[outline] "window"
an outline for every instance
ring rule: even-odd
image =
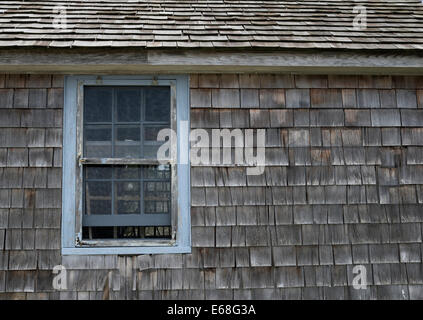
[[[133,77],[118,77],[72,76],[65,79],[65,93],[63,165],[63,208],[62,231],[63,254],[129,254],[190,252],[189,180],[188,149],[188,125],[189,115],[188,92],[188,80],[187,76]],[[164,139],[158,139],[158,133],[167,130]],[[166,150],[163,157],[159,154],[159,149]],[[176,134],[171,135],[169,129]]]

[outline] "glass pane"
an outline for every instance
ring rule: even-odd
[[[84,87],[84,122],[112,122],[112,88],[102,87]]]
[[[96,181],[89,181],[86,183],[86,187],[85,200],[86,210],[85,214],[111,214],[111,209],[112,205],[111,198],[112,190],[111,186],[111,182],[103,181],[100,182]]]
[[[83,227],[83,238],[86,239],[110,239],[114,238],[114,227]]]
[[[168,139],[165,141],[158,141],[157,136],[160,130],[166,128],[166,126],[145,126],[143,130],[144,147],[143,148],[143,157],[151,159],[159,158],[163,158],[163,155],[158,156],[157,152],[160,146],[168,141]],[[164,153],[164,157],[170,159],[171,157],[170,153],[170,149]]]
[[[90,126],[85,128],[85,133],[84,137],[85,141],[85,156],[90,157],[112,157],[112,146],[111,139],[112,133],[110,127],[98,126]]]
[[[114,169],[116,170],[115,173],[116,179],[138,179],[140,178],[141,168],[140,166],[119,166]]]
[[[111,139],[111,129],[110,127],[98,126],[91,126],[86,128],[86,130],[85,137],[87,141],[110,141]]]
[[[140,227],[129,226],[127,227],[118,227],[117,234],[118,238],[140,238]]]
[[[148,121],[159,121],[170,122],[170,87],[162,87],[156,86],[158,87],[147,87],[145,90],[146,101],[145,120]]]
[[[85,170],[86,172],[86,179],[111,179],[112,177],[112,167],[106,166],[87,166]]]
[[[158,238],[165,239],[171,237],[171,228],[167,226],[147,226],[143,227],[131,226],[126,226],[122,227],[83,227],[83,239],[108,239],[112,238],[121,239],[129,239],[133,238],[137,239],[150,238]]]
[[[145,165],[143,175],[144,173],[144,179],[170,179],[170,165],[159,165],[157,166],[146,166]]]
[[[171,234],[171,228],[169,227],[145,227],[144,230],[145,238],[170,238]]]
[[[151,181],[147,182],[144,182],[144,199],[145,213],[170,213],[170,201],[171,197],[170,192],[170,181],[163,182],[159,181]]]
[[[133,214],[140,213],[140,182],[116,182],[115,184],[117,189],[115,203],[116,201],[116,208],[117,214]]]
[[[115,157],[121,157],[125,158],[136,157],[140,157],[141,150],[140,147],[140,127],[138,126],[132,127],[126,126],[116,128],[116,136]]]
[[[158,151],[159,147],[158,145],[155,145],[151,146],[144,146],[143,151],[143,157],[147,159],[157,159],[158,157]],[[167,153],[166,155],[165,153],[164,157],[162,156],[161,158],[165,158],[165,159],[169,158]]]
[[[149,141],[157,143],[163,143],[162,141],[158,141],[157,136],[158,138],[158,133],[163,129],[167,127],[165,126],[145,126],[144,129],[144,139],[145,141]]]
[[[116,90],[117,98],[117,122],[136,122],[140,121],[141,110],[141,106],[140,89],[134,88],[120,88]]]
[[[122,127],[118,127],[117,130],[117,137],[116,137],[118,141],[135,142],[139,142],[140,140],[140,127],[138,126],[132,127],[134,126],[124,126]]]

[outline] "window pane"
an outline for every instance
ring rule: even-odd
[[[111,140],[112,134],[111,127],[107,126],[89,126],[85,128],[85,133],[84,137],[85,141],[85,156],[90,157],[112,157],[112,144]]]
[[[126,226],[122,227],[83,227],[83,239],[114,239],[112,238],[120,239],[139,239],[148,238],[167,239],[171,237],[171,228],[167,226],[148,226],[144,227],[130,226]]]
[[[85,170],[86,174],[86,179],[111,179],[112,177],[112,168],[108,166],[87,166]]]
[[[145,126],[144,129],[144,138],[145,142],[151,142],[158,143],[162,144],[163,142],[162,141],[158,141],[157,137],[160,130],[167,128],[166,126]]]
[[[134,142],[139,142],[140,140],[140,127],[138,126],[123,126],[117,128],[117,141]]]
[[[86,198],[85,196],[86,204],[85,202],[86,208],[86,214],[111,214],[111,209],[112,205],[111,198],[112,193],[111,182],[105,181],[88,181],[86,184]]]
[[[84,87],[84,122],[112,122],[112,89],[105,87]]]
[[[98,126],[91,126],[86,129],[86,132],[85,137],[87,141],[110,141],[111,139],[111,129],[110,127]]]
[[[145,213],[166,213],[170,212],[170,201],[171,197],[170,192],[170,181],[164,182],[153,181],[149,181],[144,183],[144,195],[143,200],[144,198]]]
[[[155,159],[157,158],[157,154],[159,147],[160,146],[144,146],[143,152],[144,150],[143,156],[144,158],[149,159]]]
[[[120,88],[116,90],[117,98],[117,122],[136,122],[140,121],[141,110],[141,106],[140,89],[136,88]]]
[[[140,179],[141,169],[141,167],[139,166],[117,166],[119,167],[115,167],[115,173],[116,179]]]
[[[143,156],[146,158],[153,159],[158,158],[158,157],[157,153],[160,146],[168,141],[168,139],[165,141],[159,141],[157,140],[157,136],[160,130],[161,130],[167,127],[165,126],[144,126],[143,135],[144,140],[144,144],[143,148],[144,152]],[[171,158],[170,154],[170,150],[168,150],[165,155],[165,157],[170,159]]]
[[[140,138],[140,126],[119,126],[116,130],[115,155],[115,157],[130,158],[139,158],[141,153]]]
[[[113,239],[114,237],[114,227],[83,227],[83,238],[86,239]]]
[[[144,234],[145,232],[145,238],[170,238],[171,234],[171,228],[169,227],[145,227]]]
[[[159,165],[157,166],[145,166],[144,169],[144,179],[170,179],[170,166],[168,165]]]
[[[170,122],[170,87],[147,87],[145,90],[146,101],[145,120],[148,121],[159,121]]]
[[[140,213],[140,182],[116,182],[117,195],[115,200],[116,204],[116,208],[117,214],[135,214]]]

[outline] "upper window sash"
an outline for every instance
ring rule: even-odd
[[[101,80],[87,80],[83,81],[78,81],[77,118],[77,148],[78,160],[80,165],[87,164],[128,164],[149,165],[166,164],[175,165],[177,157],[177,142],[172,140],[176,138],[171,134],[170,141],[171,151],[168,158],[156,159],[158,158],[124,158],[114,157],[106,158],[96,157],[94,158],[85,156],[84,151],[84,139],[83,135],[84,129],[84,87],[89,86],[109,86],[113,87],[120,86],[128,87],[132,86],[136,87],[143,86],[159,86],[170,87],[170,128],[173,132],[177,132],[176,92],[176,81],[172,80]]]

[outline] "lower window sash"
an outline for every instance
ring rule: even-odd
[[[99,227],[108,226],[112,227],[119,226],[171,226],[171,218],[170,214],[123,214],[119,215],[83,215],[83,227]]]

